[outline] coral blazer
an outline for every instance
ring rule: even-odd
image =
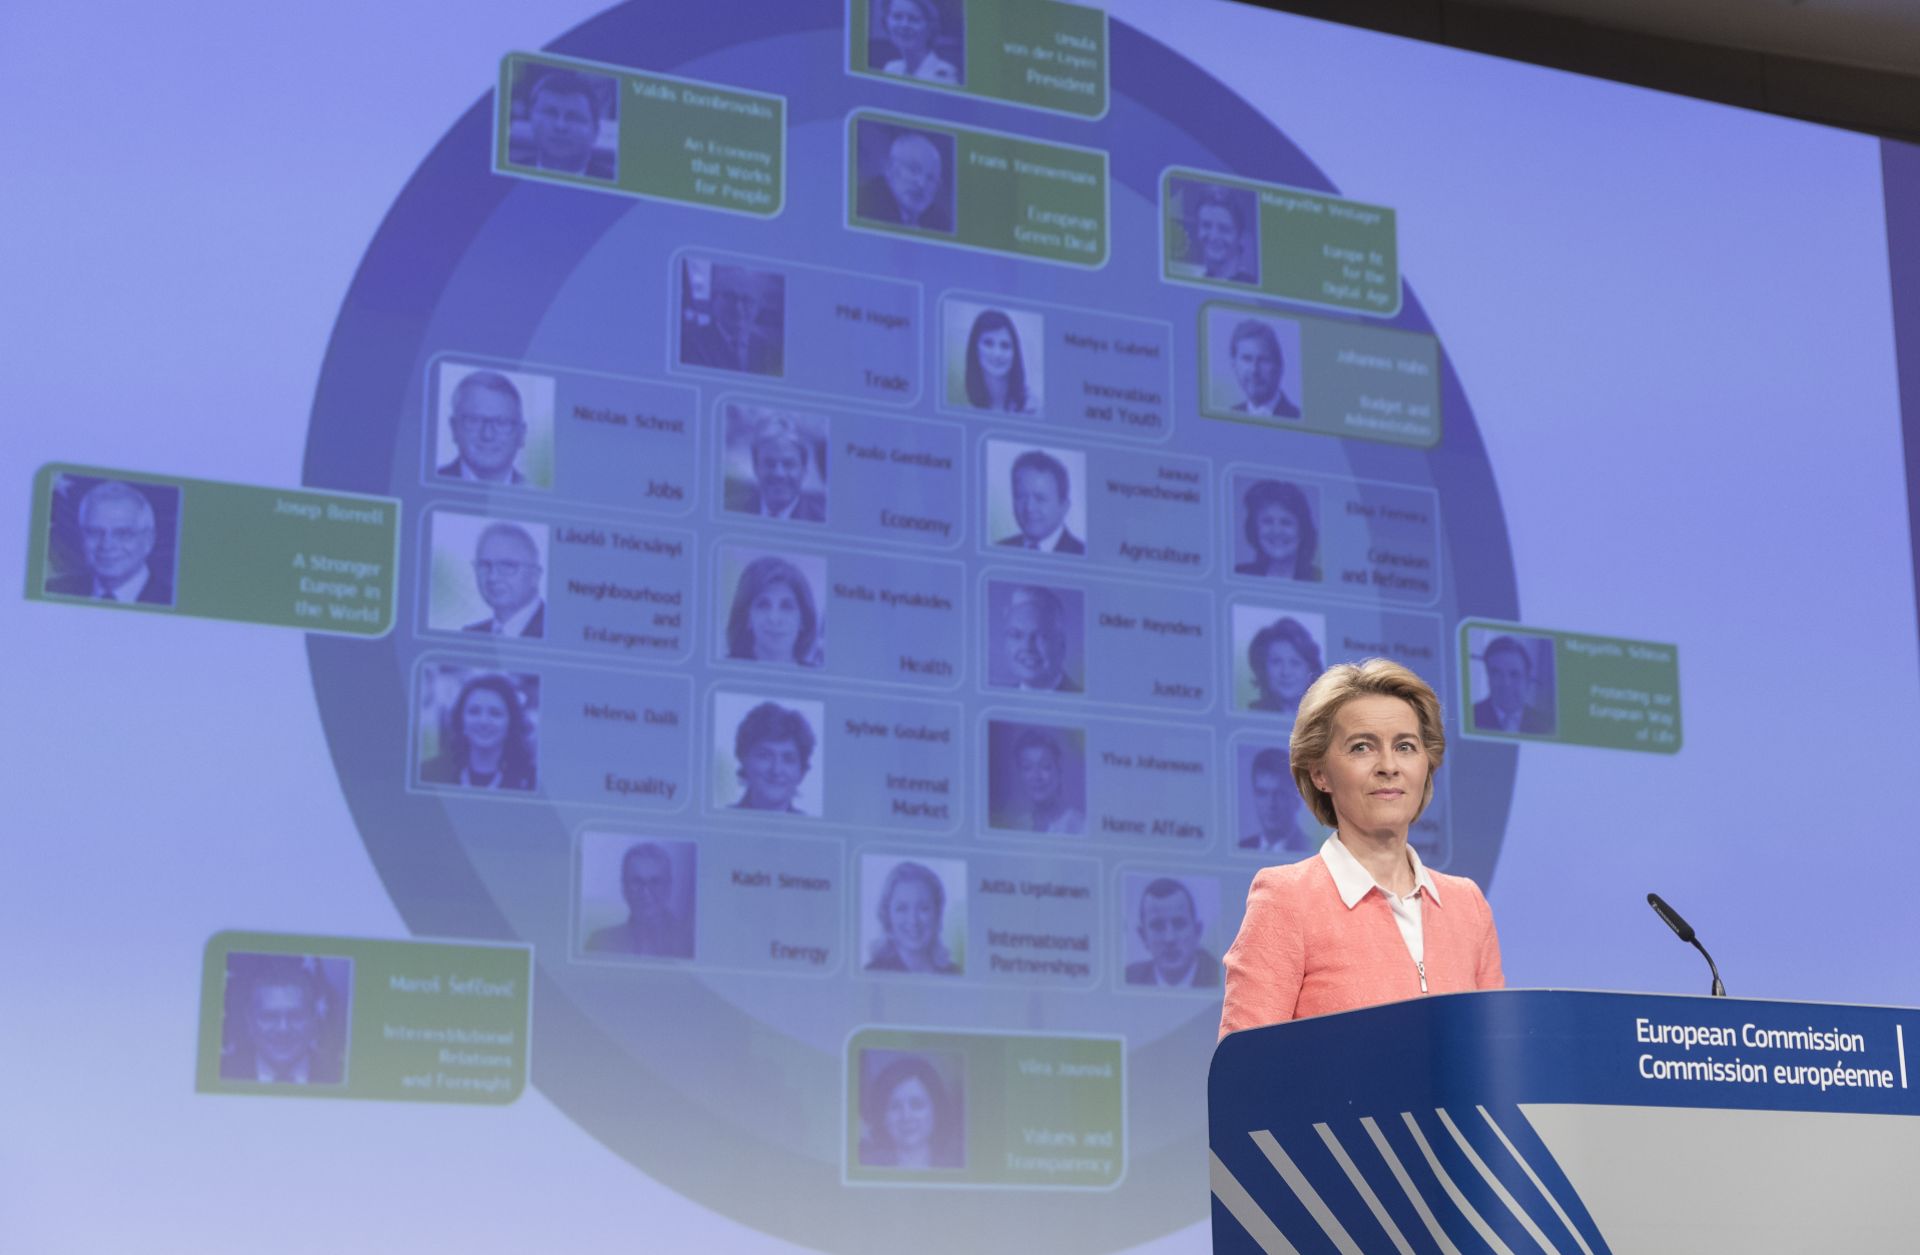
[[[1252,883],[1240,931],[1224,959],[1225,985],[1220,1035],[1248,1028],[1438,993],[1504,988],[1498,940],[1490,907],[1471,879],[1428,871],[1440,892],[1421,894],[1425,987],[1382,890],[1374,886],[1349,910],[1323,858],[1311,857],[1295,863],[1261,869]]]

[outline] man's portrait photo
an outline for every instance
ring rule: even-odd
[[[988,726],[988,798],[989,826],[998,829],[1070,836],[1084,835],[1086,827],[1086,783],[1085,734],[1083,729],[990,719]]]
[[[1206,311],[1209,379],[1208,408],[1217,413],[1292,420],[1301,418],[1300,323],[1290,319],[1251,315],[1243,310],[1210,306]]]
[[[1085,642],[1084,593],[1076,589],[994,580],[988,584],[987,610],[988,684],[992,687],[1040,693],[1078,694],[1084,690]]]
[[[1125,983],[1130,986],[1190,989],[1216,989],[1222,984],[1220,960],[1204,944],[1209,926],[1218,919],[1220,891],[1217,879],[1201,876],[1176,877],[1130,874],[1125,877],[1127,916]]]
[[[513,522],[439,510],[430,514],[430,571],[428,629],[528,641],[544,639],[549,531],[546,524]]]
[[[951,235],[956,221],[954,168],[955,140],[951,134],[864,119],[856,122],[855,158],[858,181],[854,216],[868,223],[893,228],[904,228]]]
[[[553,422],[555,387],[552,377],[444,362],[438,369],[439,451],[435,474],[442,479],[489,487],[551,488],[552,479]]]
[[[872,0],[869,6],[866,54],[868,70],[929,83],[957,86],[965,84],[965,0]]]
[[[226,957],[219,1074],[222,1080],[273,1085],[338,1086],[345,1082],[353,961],[347,957],[264,953],[231,952]]]
[[[1260,264],[1257,196],[1254,190],[1178,177],[1167,181],[1168,270],[1175,277],[1254,286],[1260,282]]]
[[[537,788],[538,728],[540,681],[538,675],[489,671],[462,664],[436,663],[422,668],[418,698],[419,783],[486,791],[532,792]]]
[[[987,446],[987,465],[989,532],[997,545],[1012,549],[1077,557],[1086,553],[1086,508],[1075,489],[1086,482],[1086,454],[1080,451],[1031,447],[1003,441],[990,441]]]
[[[827,465],[830,429],[827,417],[791,412],[764,406],[729,403],[723,408],[723,501],[726,511],[765,519],[812,523],[825,523],[828,514]]]
[[[681,261],[678,361],[684,365],[764,376],[784,375],[785,277],[777,272],[689,256]]]
[[[581,835],[580,860],[582,951],[588,955],[645,958],[687,959],[695,957],[695,923],[698,849],[693,841],[635,837],[627,834],[588,830]]]
[[[864,971],[950,976],[963,974],[966,948],[967,867],[963,860],[925,857],[904,858],[885,854],[864,854],[861,859],[860,917],[861,925],[861,960]]]
[[[1553,639],[1546,637],[1511,634],[1494,629],[1473,628],[1468,631],[1471,664],[1470,691],[1472,730],[1478,732],[1552,735],[1557,728]]]
[[[64,474],[56,477],[52,487],[44,588],[46,594],[124,604],[172,607],[176,598],[175,580],[182,501],[182,491],[175,486]]]
[[[1237,849],[1244,852],[1256,853],[1272,861],[1287,861],[1316,851],[1325,836],[1306,807],[1290,765],[1288,746],[1283,743],[1241,742],[1237,751],[1237,795],[1241,820]]]
[[[966,1163],[964,1104],[965,1055],[958,1051],[911,1052],[866,1048],[860,1052],[857,1118],[857,1157],[861,1166],[908,1170],[957,1169]]]
[[[521,60],[513,66],[510,93],[508,164],[518,167],[611,182],[618,178],[619,88],[614,77]]]
[[[742,693],[721,691],[715,693],[712,732],[713,806],[739,812],[819,817],[824,814],[826,763],[822,733],[827,725],[824,702],[790,698],[771,699]]]

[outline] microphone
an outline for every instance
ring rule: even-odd
[[[1694,930],[1675,910],[1656,894],[1651,892],[1647,894],[1647,902],[1681,940],[1694,946],[1708,962],[1712,977],[1711,996],[1726,996],[1726,992],[1712,957],[1698,940]]]

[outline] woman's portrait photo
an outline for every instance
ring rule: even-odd
[[[721,589],[732,583],[733,592],[723,625],[722,651],[729,660],[818,668],[824,664],[824,624],[819,610],[827,584],[827,560],[814,556],[769,554],[729,549],[721,551]]]
[[[865,971],[928,974],[950,976],[964,971],[966,864],[954,859],[907,859],[871,854],[862,857],[862,951]]]
[[[1257,195],[1251,190],[1186,179],[1172,179],[1168,191],[1170,271],[1178,277],[1257,286],[1260,275]]]
[[[1325,622],[1323,615],[1241,604],[1233,606],[1233,632],[1236,655],[1235,695],[1239,709],[1278,715],[1289,721],[1295,716],[1301,696],[1323,669]]]
[[[860,1052],[859,1163],[866,1166],[905,1169],[954,1169],[965,1165],[965,1143],[963,1089],[964,1057],[953,1051],[913,1052],[871,1049]]]
[[[964,84],[964,5],[955,0],[871,0],[867,64],[885,74],[956,86]]]
[[[991,307],[958,299],[945,303],[948,402],[951,407],[1037,417],[1042,411],[1043,391],[1044,318],[1037,312]]]
[[[490,672],[453,664],[437,664],[423,669],[419,714],[420,784],[482,790],[534,791],[537,786],[537,724],[539,677],[531,674]]]
[[[819,817],[823,812],[825,763],[818,730],[826,725],[822,702],[793,699],[769,700],[744,694],[721,692],[714,694],[714,760],[715,804],[730,810]]]
[[[1235,564],[1236,575],[1318,582],[1322,577],[1318,551],[1319,534],[1315,519],[1318,512],[1318,489],[1283,480],[1239,478],[1236,483],[1239,497],[1240,534],[1236,539],[1236,555],[1245,558]]]
[[[1082,836],[1086,826],[1085,798],[1086,794],[1085,734],[1081,729],[994,720],[988,726],[990,827],[1055,835]]]

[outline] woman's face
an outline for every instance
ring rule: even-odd
[[[1296,704],[1307,688],[1311,679],[1307,662],[1293,645],[1284,640],[1276,640],[1269,645],[1266,653],[1265,688],[1268,693],[1289,704]]]
[[[460,712],[462,732],[471,748],[487,750],[496,749],[503,744],[510,726],[510,717],[506,704],[499,694],[487,689],[476,689],[468,694]]]
[[[934,1103],[926,1085],[917,1077],[908,1077],[896,1085],[888,1097],[883,1118],[889,1141],[898,1152],[911,1152],[926,1148],[931,1142],[934,1132]]]
[[[1018,764],[1020,779],[1029,798],[1035,805],[1053,801],[1059,793],[1061,783],[1059,765],[1055,754],[1045,746],[1031,745],[1020,750]]]
[[[1255,519],[1255,537],[1262,556],[1273,562],[1284,565],[1291,565],[1296,559],[1301,538],[1300,522],[1293,513],[1282,505],[1274,502],[1261,509]]]
[[[889,0],[886,23],[889,37],[904,59],[912,61],[927,48],[930,34],[928,21],[919,4],[911,0]]]
[[[887,920],[889,935],[901,951],[911,954],[925,955],[933,949],[940,926],[940,910],[931,887],[916,879],[902,879],[895,887],[888,903]]]
[[[1388,695],[1371,694],[1351,699],[1334,713],[1330,745],[1321,765],[1311,773],[1316,786],[1329,794],[1342,832],[1405,836],[1420,807],[1429,770],[1428,756],[1420,735],[1419,716],[1409,701]]]
[[[1009,375],[1014,362],[1014,338],[1010,330],[1003,328],[993,328],[982,333],[977,342],[977,353],[980,369],[990,378],[1003,379]]]
[[[758,741],[748,748],[741,769],[746,791],[745,804],[754,809],[784,810],[790,805],[805,772],[798,746],[791,739]]]
[[[1239,231],[1231,211],[1222,205],[1211,204],[1200,207],[1195,220],[1195,233],[1201,260],[1209,274],[1225,273],[1233,269],[1239,250]]]
[[[767,584],[755,597],[749,607],[749,622],[756,658],[761,660],[791,662],[796,659],[796,645],[802,624],[800,604],[792,588],[781,581]]]

